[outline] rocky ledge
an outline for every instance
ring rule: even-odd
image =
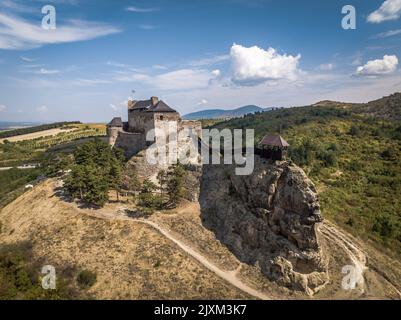
[[[210,165],[204,166],[201,181],[200,195],[201,215],[204,226],[213,231],[221,242],[228,246],[231,251],[243,262],[250,264],[258,265],[266,276],[280,285],[312,295],[321,289],[328,282],[327,261],[318,239],[317,230],[323,219],[321,213],[317,193],[313,184],[301,168],[287,162],[273,162],[256,157],[255,162],[255,171],[249,176],[235,176],[235,166],[223,165]]]

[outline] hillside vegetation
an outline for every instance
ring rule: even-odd
[[[0,208],[14,199],[24,192],[24,185],[28,183],[33,183],[39,177],[44,174],[48,174],[48,165],[52,163],[52,168],[56,168],[60,164],[60,169],[63,167],[60,162],[65,158],[65,155],[71,154],[77,145],[82,144],[91,138],[105,136],[106,132],[106,127],[102,124],[89,124],[69,123],[58,127],[63,130],[66,130],[51,136],[46,135],[32,139],[13,142],[5,140],[4,143],[0,143],[0,167],[14,167],[26,164],[43,164],[40,168],[24,170],[15,169],[0,171]],[[50,128],[41,126],[36,128],[48,129]]]
[[[401,123],[400,118],[401,94],[397,94],[366,104],[346,104],[326,101],[312,106],[278,110],[261,114],[249,115],[242,119],[235,119],[214,125],[218,128],[240,129],[255,128],[256,143],[267,133],[280,134],[291,144],[290,157],[293,161],[302,167],[316,184],[318,188],[324,216],[340,225],[355,235],[370,241],[381,248],[387,248],[390,254],[401,255]]]

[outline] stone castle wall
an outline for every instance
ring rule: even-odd
[[[130,110],[128,115],[129,129],[130,132],[145,133],[149,131],[150,130],[154,129],[154,114],[150,112],[143,112],[134,110]]]
[[[123,149],[125,152],[125,156],[126,158],[130,158],[138,153],[142,150],[146,148],[146,138],[144,134],[139,133],[135,133],[120,131],[117,138],[114,146]]]

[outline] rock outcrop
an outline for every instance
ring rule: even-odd
[[[255,171],[249,176],[236,176],[234,166],[224,165],[216,165],[204,166],[201,182],[200,204],[203,224],[215,233],[218,239],[228,246],[233,253],[243,262],[258,265],[266,276],[279,284],[294,290],[299,290],[311,295],[318,291],[328,282],[327,262],[318,240],[317,229],[322,220],[319,202],[314,185],[300,168],[287,162],[274,162],[255,157]]]

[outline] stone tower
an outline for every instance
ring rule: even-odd
[[[119,133],[123,131],[123,123],[121,118],[119,117],[115,117],[107,126],[108,143],[113,147],[118,139]]]

